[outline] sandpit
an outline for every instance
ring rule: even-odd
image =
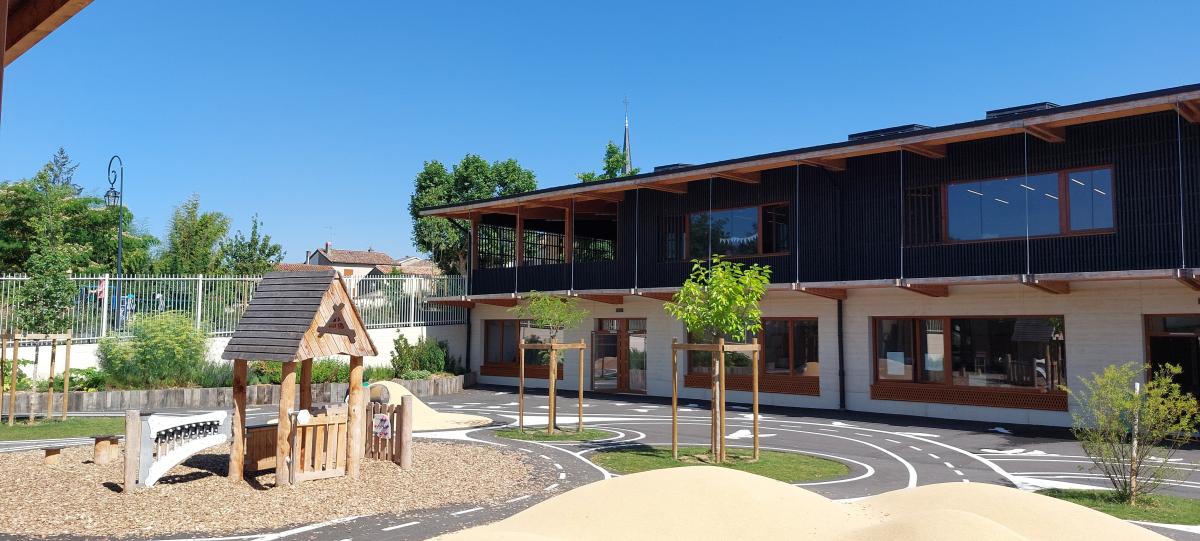
[[[485,417],[465,414],[439,412],[428,406],[419,398],[413,395],[413,417],[414,431],[452,430],[484,426],[491,424],[491,420]],[[373,401],[378,396],[386,396],[386,400],[381,400],[384,404],[399,405],[403,396],[413,394],[402,385],[392,381],[378,381],[370,384],[370,394]],[[387,390],[381,394],[380,389]]]
[[[514,496],[540,490],[554,474],[538,470],[521,454],[481,444],[414,442],[413,469],[406,472],[390,462],[367,459],[362,462],[362,478],[355,480],[345,477],[304,482],[290,488],[275,488],[273,470],[250,477],[250,483],[234,482],[227,477],[228,445],[206,450],[171,470],[156,486],[128,494],[121,493],[122,464],[95,465],[90,446],[65,448],[59,465],[43,466],[41,452],[0,453],[0,493],[4,493],[4,515],[0,522],[0,537],[81,536],[92,538],[182,536],[186,534],[207,536],[276,529],[349,516],[404,512],[449,505],[497,503]]]
[[[982,483],[945,483],[895,491],[851,503],[838,503],[806,490],[751,474],[715,466],[665,469],[624,476],[584,486],[548,500],[502,521],[437,538],[444,541],[663,539],[815,539],[841,541],[895,540],[900,541],[1025,541],[1030,540],[1093,541],[1116,538],[1124,541],[1165,540],[1162,536],[1091,509],[1036,494]]]

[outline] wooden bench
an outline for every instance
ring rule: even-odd
[[[100,465],[106,465],[119,459],[119,435],[103,435],[99,436],[94,436],[93,453],[93,463]]]
[[[56,465],[60,463],[60,461],[62,450],[66,448],[66,446],[53,446],[42,448],[44,455],[43,461],[44,465]]]

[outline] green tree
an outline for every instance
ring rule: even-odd
[[[281,245],[272,242],[270,235],[260,235],[259,228],[261,224],[256,214],[252,219],[252,225],[248,236],[239,230],[230,238],[220,243],[220,257],[224,271],[231,274],[244,275],[255,275],[264,274],[273,270],[283,260],[285,253]]]
[[[218,272],[220,267],[219,243],[227,235],[230,219],[220,212],[200,212],[199,195],[193,194],[190,198],[175,209],[171,220],[166,246],[156,265],[158,271],[170,274],[212,274]]]
[[[555,341],[559,332],[577,327],[590,315],[588,311],[580,306],[578,299],[574,297],[558,297],[539,292],[533,291],[527,297],[524,302],[508,310],[521,319],[529,319],[534,326],[550,329],[550,339]]]
[[[429,254],[442,271],[448,274],[464,274],[469,251],[469,224],[466,220],[424,216],[418,214],[422,208],[511,195],[532,190],[537,187],[535,173],[522,167],[514,160],[497,161],[490,164],[478,155],[468,154],[450,170],[437,160],[425,162],[423,169],[415,178],[413,195],[408,206],[413,222],[413,234],[416,245],[422,252]]]
[[[594,172],[585,172],[577,174],[577,178],[583,183],[611,179],[626,176],[622,173],[627,163],[625,155],[621,148],[611,141],[609,141],[606,146],[602,172],[598,174]],[[640,168],[632,168],[630,175],[635,175],[639,173]]]
[[[1166,481],[1186,478],[1189,472],[1171,461],[1175,451],[1188,442],[1200,425],[1200,411],[1195,396],[1184,392],[1175,379],[1183,370],[1175,365],[1165,365],[1153,373],[1144,387],[1139,384],[1143,374],[1150,373],[1149,369],[1134,362],[1109,366],[1089,379],[1081,378],[1082,392],[1067,390],[1078,405],[1073,414],[1073,433],[1094,465],[1112,484],[1118,499],[1135,506],[1140,496],[1153,492]]]
[[[99,366],[107,376],[109,386],[117,388],[156,388],[188,386],[197,381],[206,367],[207,339],[205,331],[197,328],[190,314],[179,312],[163,312],[136,316],[130,326],[130,338],[107,337],[101,340],[98,348]]]
[[[771,267],[756,264],[748,266],[723,260],[720,256],[713,256],[711,264],[703,260],[693,260],[693,268],[689,277],[670,302],[664,303],[664,309],[684,324],[689,332],[699,333],[705,337],[714,339],[720,336],[727,336],[739,341],[751,333],[756,333],[762,329],[760,302],[770,281]]]
[[[59,147],[49,163],[50,169],[50,183],[55,186],[60,186],[70,188],[74,195],[79,195],[82,191],[81,187],[73,183],[73,176],[79,165],[71,161],[71,159],[63,147]]]
[[[61,210],[66,196],[63,192],[72,191],[69,186],[53,184],[47,167],[31,181],[39,197],[35,200],[33,225],[34,241],[32,252],[24,267],[30,278],[22,286],[17,293],[16,326],[23,331],[35,333],[60,333],[69,330],[72,321],[70,311],[74,302],[75,286],[70,277],[72,258],[80,251],[78,247],[66,244],[63,240],[64,219]]]

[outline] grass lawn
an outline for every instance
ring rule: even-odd
[[[1090,490],[1043,489],[1037,493],[1085,506],[1121,519],[1174,524],[1200,524],[1200,500],[1160,494],[1154,494],[1141,497],[1136,507],[1116,501],[1111,491]]]
[[[523,431],[516,428],[504,428],[496,431],[496,435],[504,438],[529,441],[591,441],[605,439],[615,436],[615,433],[605,430],[584,428],[583,432],[578,432],[573,428],[558,428],[553,435],[548,435],[544,428],[527,428]]]
[[[751,449],[727,448],[727,462],[718,465],[787,482],[805,482],[839,477],[849,474],[849,467],[839,462],[797,453],[762,450],[758,461],[753,461]],[[664,468],[703,465],[717,465],[711,463],[707,447],[679,447],[679,461],[673,459],[670,447],[635,446],[598,451],[590,456],[593,462],[615,473],[626,474]]]
[[[0,427],[0,441],[28,440],[39,439],[52,439],[101,435],[124,434],[124,416],[120,417],[77,417],[69,418],[65,421],[40,419],[33,423],[23,420],[19,420],[11,427],[7,425],[7,419]]]

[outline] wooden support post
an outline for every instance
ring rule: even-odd
[[[55,373],[56,361],[56,357],[58,342],[58,338],[51,338],[51,344],[47,392],[47,408],[45,414],[45,419],[49,420],[53,418],[54,412],[54,391],[53,378]]]
[[[413,410],[414,406],[413,395],[406,395],[402,397],[400,420],[400,425],[398,433],[394,435],[400,439],[400,444],[399,463],[402,470],[408,470],[412,468],[412,444]]]
[[[719,387],[718,376],[719,372],[718,365],[719,351],[710,352],[711,358],[710,368],[711,392],[711,403],[710,408],[711,412],[710,441],[710,455],[713,462],[719,462],[719,447],[718,438],[719,416]]]
[[[93,463],[99,465],[104,465],[108,464],[111,457],[110,446],[112,443],[111,439],[106,436],[94,438],[93,453]]]
[[[128,493],[136,489],[139,471],[139,463],[141,455],[141,440],[140,436],[141,422],[139,410],[132,409],[125,411],[125,439],[123,473],[124,481],[123,492]]]
[[[556,428],[556,392],[557,370],[557,350],[553,347],[556,343],[556,339],[552,339],[550,343],[552,348],[549,351],[549,362],[548,403],[548,415],[547,434],[553,434]]]
[[[671,403],[672,419],[671,437],[673,458],[678,461],[678,381],[677,358],[677,351],[675,347],[678,339],[673,337],[672,341],[671,360],[672,386],[672,399]]]
[[[62,449],[60,446],[55,448],[48,448],[44,450],[43,464],[49,466],[58,465],[60,461]]]
[[[232,417],[232,439],[228,470],[229,479],[234,482],[241,482],[244,474],[243,468],[246,444],[245,420],[246,416],[247,366],[247,360],[238,359],[233,361],[233,374],[232,391],[234,407]]]
[[[73,338],[71,333],[68,333],[65,343],[65,350],[63,376],[62,401],[62,410],[60,415],[60,419],[65,421],[68,415],[70,391],[70,367],[71,353]]]
[[[581,339],[578,355],[578,414],[577,433],[582,433],[583,429],[583,409],[584,387],[584,367],[585,359],[584,350],[586,343]]]
[[[726,444],[725,440],[726,428],[726,380],[725,341],[722,337],[719,341],[719,359],[718,363],[719,369],[720,396],[719,419],[719,458],[718,462],[723,463],[726,458]]]
[[[524,431],[524,393],[525,371],[525,350],[522,342],[518,348],[518,427],[520,431]]]
[[[313,359],[307,359],[301,362],[299,409],[304,410],[309,410],[312,405],[312,369]]]
[[[752,353],[752,409],[753,423],[752,427],[753,435],[753,459],[758,460],[760,455],[759,438],[759,370],[760,350],[757,337],[751,340],[755,347]]]
[[[346,467],[347,475],[354,479],[360,478],[361,473],[361,460],[364,454],[366,425],[365,424],[365,398],[362,385],[363,381],[363,358],[359,356],[350,356],[349,390],[347,414],[348,432]]]
[[[9,408],[8,425],[13,427],[14,423],[16,405],[19,356],[19,341],[17,337],[18,333],[15,329],[10,336],[12,347],[11,365],[9,386],[10,384],[10,391],[8,404]]]
[[[278,422],[276,434],[276,464],[275,475],[277,487],[290,486],[291,482],[291,433],[292,429],[291,412],[295,407],[296,381],[296,361],[281,362],[281,375],[280,396],[278,408]],[[353,386],[350,395],[352,409],[355,396]]]

